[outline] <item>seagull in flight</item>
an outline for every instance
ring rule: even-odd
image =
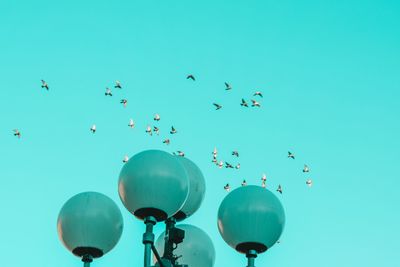
[[[149,134],[151,137],[152,135],[152,130],[151,126],[148,125],[145,132]]]
[[[115,88],[123,89],[122,88],[120,81],[117,80],[115,83],[114,89]]]
[[[14,132],[14,136],[17,136],[19,139],[21,136],[21,134],[19,130],[18,129],[14,129],[13,132]]]
[[[194,82],[196,80],[194,76],[191,74],[189,74],[189,76],[188,74],[186,78],[188,79],[192,79]]]
[[[165,139],[163,142],[164,144],[169,145],[170,143],[170,139]]]
[[[256,91],[258,92],[255,92],[253,96],[258,96],[263,97],[262,93],[260,91]]]
[[[216,157],[218,153],[217,148],[215,147],[212,154]]]
[[[155,114],[154,119],[154,121],[160,121],[160,115],[159,114]]]
[[[246,180],[243,180],[241,184],[242,186],[246,186],[247,184]]]
[[[128,162],[129,158],[127,155],[125,155],[123,160],[123,164],[124,163]]]
[[[120,101],[121,105],[122,103],[125,108],[127,105],[128,100],[127,99],[123,99]]]
[[[288,158],[296,159],[295,158],[295,154],[289,151],[288,152]]]
[[[94,123],[90,129],[91,132],[94,133],[96,132],[96,126]]]
[[[278,187],[276,191],[280,193],[281,195],[282,193],[282,189],[281,185],[278,185]]]
[[[314,182],[310,179],[306,180],[306,185],[310,187],[312,187],[313,183]]]
[[[309,167],[305,164],[303,170],[304,173],[308,173],[310,171]]]
[[[228,193],[230,190],[230,186],[228,182],[224,187],[224,191],[225,189]]]
[[[174,151],[173,154],[178,156],[183,157],[185,156],[185,153],[183,151],[179,151],[179,150],[175,153]]]
[[[216,108],[216,110],[218,110],[222,108],[222,106],[216,103],[213,103],[213,104]]]
[[[252,100],[252,107],[260,107],[261,106],[259,102],[255,100],[252,99],[251,102]]]
[[[134,128],[134,123],[133,119],[130,119],[128,126],[131,128]]]
[[[112,94],[111,89],[107,87],[106,89],[105,96],[112,96]]]
[[[46,88],[44,89],[49,90],[49,86],[48,86],[47,82],[42,79],[41,81],[42,83],[41,88]]]
[[[216,156],[213,156],[212,162],[218,165],[217,163],[217,159]]]
[[[263,187],[261,188],[266,188],[266,181],[263,180],[261,186]]]
[[[153,130],[157,135],[159,135],[159,128],[155,126],[154,125]]]
[[[177,132],[177,131],[172,125],[171,129],[170,134],[176,134]]]
[[[224,163],[225,162],[221,161],[216,165],[220,168],[222,168],[224,164]]]
[[[232,156],[240,157],[239,156],[239,155],[238,151],[232,151]]]
[[[240,169],[241,166],[239,162],[235,167],[236,169]]]
[[[241,103],[240,105],[244,107],[248,107],[248,103],[242,98]]]
[[[234,168],[233,165],[232,165],[227,162],[225,162],[225,167],[228,168]]]
[[[267,179],[267,177],[265,173],[262,175],[262,176],[261,180],[264,181],[268,180]]]
[[[226,82],[225,83],[225,88],[226,86],[225,90],[231,90],[232,89],[231,85]]]

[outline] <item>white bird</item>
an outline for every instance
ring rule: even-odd
[[[246,186],[247,184],[246,180],[243,180],[241,184],[242,186]]]
[[[157,135],[159,135],[159,128],[155,126],[154,125],[153,130]]]
[[[231,85],[226,82],[225,83],[225,88],[226,86],[225,90],[230,90],[233,88],[230,86]]]
[[[261,180],[264,181],[268,180],[267,179],[267,177],[265,173],[262,175],[262,176]]]
[[[170,139],[165,139],[163,142],[164,144],[169,145],[170,143]]]
[[[134,128],[134,123],[133,119],[130,119],[128,126],[131,128]]]
[[[14,132],[14,136],[17,136],[19,139],[21,136],[21,134],[19,130],[18,129],[14,129],[13,132]]]
[[[217,159],[214,155],[212,161],[212,162],[216,164],[217,164]]]
[[[279,185],[276,191],[280,193],[281,195],[282,193],[282,189],[281,185]]]
[[[125,108],[127,105],[128,100],[127,99],[123,99],[120,101],[121,105],[122,103]]]
[[[261,106],[259,102],[255,100],[252,99],[251,102],[252,100],[252,107],[260,107]]]
[[[230,190],[230,186],[228,182],[224,187],[224,188],[228,193]]]
[[[179,150],[175,153],[174,151],[173,154],[178,156],[183,157],[185,156],[185,153],[183,151],[179,151]]]
[[[310,171],[309,167],[305,164],[303,170],[304,173],[308,173]]]
[[[222,168],[224,164],[224,163],[225,162],[221,161],[216,165],[220,168]]]
[[[152,127],[148,125],[146,129],[146,133],[148,133],[151,137],[152,135]]]
[[[127,155],[125,155],[123,160],[123,164],[124,163],[128,162],[129,158]]]
[[[253,96],[258,96],[263,97],[262,93],[260,91],[256,91],[258,92],[255,92]]]
[[[295,154],[289,151],[288,152],[288,158],[296,159],[295,158]]]
[[[177,131],[172,125],[171,129],[170,134],[176,134],[177,132]]]
[[[309,185],[307,186],[312,187],[313,183],[314,182],[310,179],[309,179],[307,180],[306,181],[306,185]]]
[[[94,133],[96,132],[96,126],[94,123],[90,129],[91,132]]]
[[[41,88],[46,88],[44,89],[49,90],[49,87],[46,81],[42,80],[41,81],[42,83]]]
[[[266,181],[263,180],[262,183],[261,187],[262,185],[262,188],[266,188]]]
[[[217,156],[218,152],[216,147],[215,147],[212,153],[214,156]]]
[[[114,89],[115,88],[123,89],[122,88],[120,81],[117,80],[115,83]]]
[[[159,114],[155,114],[154,119],[156,121],[160,121],[160,115]]]
[[[239,162],[235,167],[236,169],[240,169],[241,166]]]
[[[105,96],[112,96],[112,94],[111,89],[107,87],[106,89]]]

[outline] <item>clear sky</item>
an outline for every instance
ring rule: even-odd
[[[59,242],[56,230],[57,213],[68,198],[83,191],[99,191],[109,196],[119,205],[124,217],[125,227],[121,240],[111,252],[92,265],[98,267],[114,266],[123,267],[141,266],[143,252],[141,237],[145,227],[125,210],[118,197],[117,182],[124,154],[131,156],[145,149],[181,150],[203,170],[207,184],[206,197],[199,211],[185,222],[199,226],[211,236],[217,252],[216,266],[245,266],[245,258],[226,245],[218,233],[216,219],[218,205],[226,194],[222,187],[228,182],[235,188],[244,177],[250,184],[259,184],[262,173],[268,174],[267,187],[274,191],[279,183],[285,191],[279,196],[285,208],[287,223],[280,243],[257,259],[256,266],[342,266],[399,266],[400,216],[398,210],[399,196],[400,104],[400,5],[398,1],[288,1],[98,1],[25,1],[1,0],[0,5],[0,122],[0,197],[1,201],[0,240],[0,266],[67,267],[82,265]],[[241,170],[218,169],[211,164],[211,153],[215,145],[222,159],[238,162],[229,155],[232,150],[240,151]],[[257,89],[263,92],[262,107],[245,109],[239,106],[241,97],[249,99]],[[161,136],[148,137],[144,132],[156,112],[160,114]],[[179,130],[168,147],[161,142],[172,124]],[[104,97],[105,88],[113,86],[115,79],[122,82],[123,90],[113,90],[113,97]],[[49,92],[40,88],[42,78],[50,84]],[[310,175],[302,174],[303,163],[311,167]],[[13,128],[21,129],[20,140],[12,135]],[[304,183],[309,176],[315,185],[309,189]],[[296,154],[296,160],[287,159],[288,149]],[[220,103],[224,108],[215,112],[212,102]],[[197,77],[195,83],[185,78],[190,72]],[[232,84],[232,91],[224,91],[224,81]],[[127,126],[131,117],[137,125],[132,130]],[[123,98],[129,99],[126,109],[118,102]],[[94,135],[88,130],[95,122],[98,130]],[[163,230],[160,224],[156,229],[157,234]]]

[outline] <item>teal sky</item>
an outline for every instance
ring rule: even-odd
[[[98,191],[111,197],[121,209],[125,224],[123,236],[115,249],[92,265],[98,267],[114,266],[123,267],[141,266],[143,251],[141,237],[144,229],[143,224],[128,214],[118,197],[117,181],[124,154],[131,156],[145,149],[181,150],[203,170],[207,184],[206,197],[199,211],[185,222],[199,226],[211,236],[217,252],[216,266],[246,266],[245,259],[224,243],[217,230],[216,219],[218,205],[226,194],[222,187],[228,182],[236,188],[244,177],[250,184],[259,184],[263,171],[268,175],[267,187],[274,191],[279,183],[285,192],[279,196],[286,211],[287,223],[280,243],[257,259],[256,266],[342,266],[397,266],[400,234],[398,152],[400,148],[400,15],[399,1],[180,1],[46,1],[21,1],[1,0],[0,5],[0,112],[0,196],[1,200],[0,243],[1,266],[68,267],[82,265],[59,242],[56,230],[58,211],[71,196],[84,191]],[[241,170],[218,169],[210,163],[213,146],[218,148],[221,159],[230,159],[229,153],[236,148],[240,153]],[[261,109],[245,109],[238,106],[242,97],[248,99],[257,90],[264,92]],[[148,137],[144,132],[156,112],[161,115],[161,136]],[[112,87],[115,80],[121,80],[123,89],[110,98],[104,96],[106,86]],[[172,137],[170,147],[161,143],[173,124],[179,133]],[[42,78],[50,84],[49,92],[40,88]],[[309,176],[301,172],[304,163],[312,168]],[[21,130],[21,139],[14,137],[12,131],[15,127]],[[311,189],[304,184],[308,176],[315,181]],[[197,82],[185,80],[188,73],[196,75]],[[88,130],[94,122],[99,130],[94,135]],[[295,161],[287,159],[288,149],[296,154]],[[231,83],[233,91],[224,91],[224,81]],[[214,111],[213,102],[223,104],[222,110]],[[137,126],[131,130],[127,125],[132,117]],[[125,109],[119,102],[123,97],[129,100]],[[163,230],[160,224],[156,229],[157,235]]]

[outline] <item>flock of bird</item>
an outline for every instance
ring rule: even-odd
[[[218,151],[215,147],[212,153],[212,163],[219,168],[235,169],[240,170],[240,163],[232,164],[226,161],[220,160],[218,158]],[[154,134],[159,135],[160,129],[158,125],[148,125],[145,130],[145,133],[151,136]],[[267,174],[263,173],[261,179],[261,186],[266,189]],[[256,107],[260,108],[261,104],[255,99],[251,99],[251,107]],[[48,90],[50,88],[48,84],[45,80],[41,80],[41,88]],[[106,87],[105,97],[113,97],[112,90],[108,87]],[[248,108],[249,106],[248,102],[243,98],[241,100],[240,106]],[[231,156],[237,160],[239,157],[239,152],[235,150],[231,152]],[[13,129],[14,136],[21,138],[21,131],[18,129]],[[302,172],[306,174],[310,173],[310,168],[305,163]],[[120,81],[116,80],[114,87],[116,89],[122,89],[122,85]],[[177,134],[178,130],[172,125],[169,134],[172,135]],[[177,156],[184,157],[185,153],[179,150],[172,153]],[[306,184],[309,188],[314,184],[311,178],[306,179]],[[135,123],[133,119],[129,119],[128,127],[133,128],[135,127]],[[155,114],[153,118],[155,123],[159,122],[161,118],[159,114]],[[262,92],[257,91],[252,95],[255,97],[263,98]],[[128,103],[128,99],[121,99],[119,103],[126,107]],[[295,154],[289,151],[288,152],[288,159],[295,160]],[[189,74],[186,78],[193,81],[197,81],[193,74]],[[96,124],[93,124],[90,128],[90,130],[93,134],[96,133]],[[171,144],[170,138],[166,138],[161,142],[167,145]],[[281,184],[279,184],[276,191],[282,195],[283,191]],[[225,82],[225,90],[232,90],[232,87],[229,83]],[[228,182],[223,188],[228,192],[232,189]],[[124,155],[122,162],[125,163],[129,160],[129,155]],[[222,105],[215,103],[213,103],[217,111],[221,109]],[[247,186],[247,182],[245,179],[241,182],[241,186]]]

